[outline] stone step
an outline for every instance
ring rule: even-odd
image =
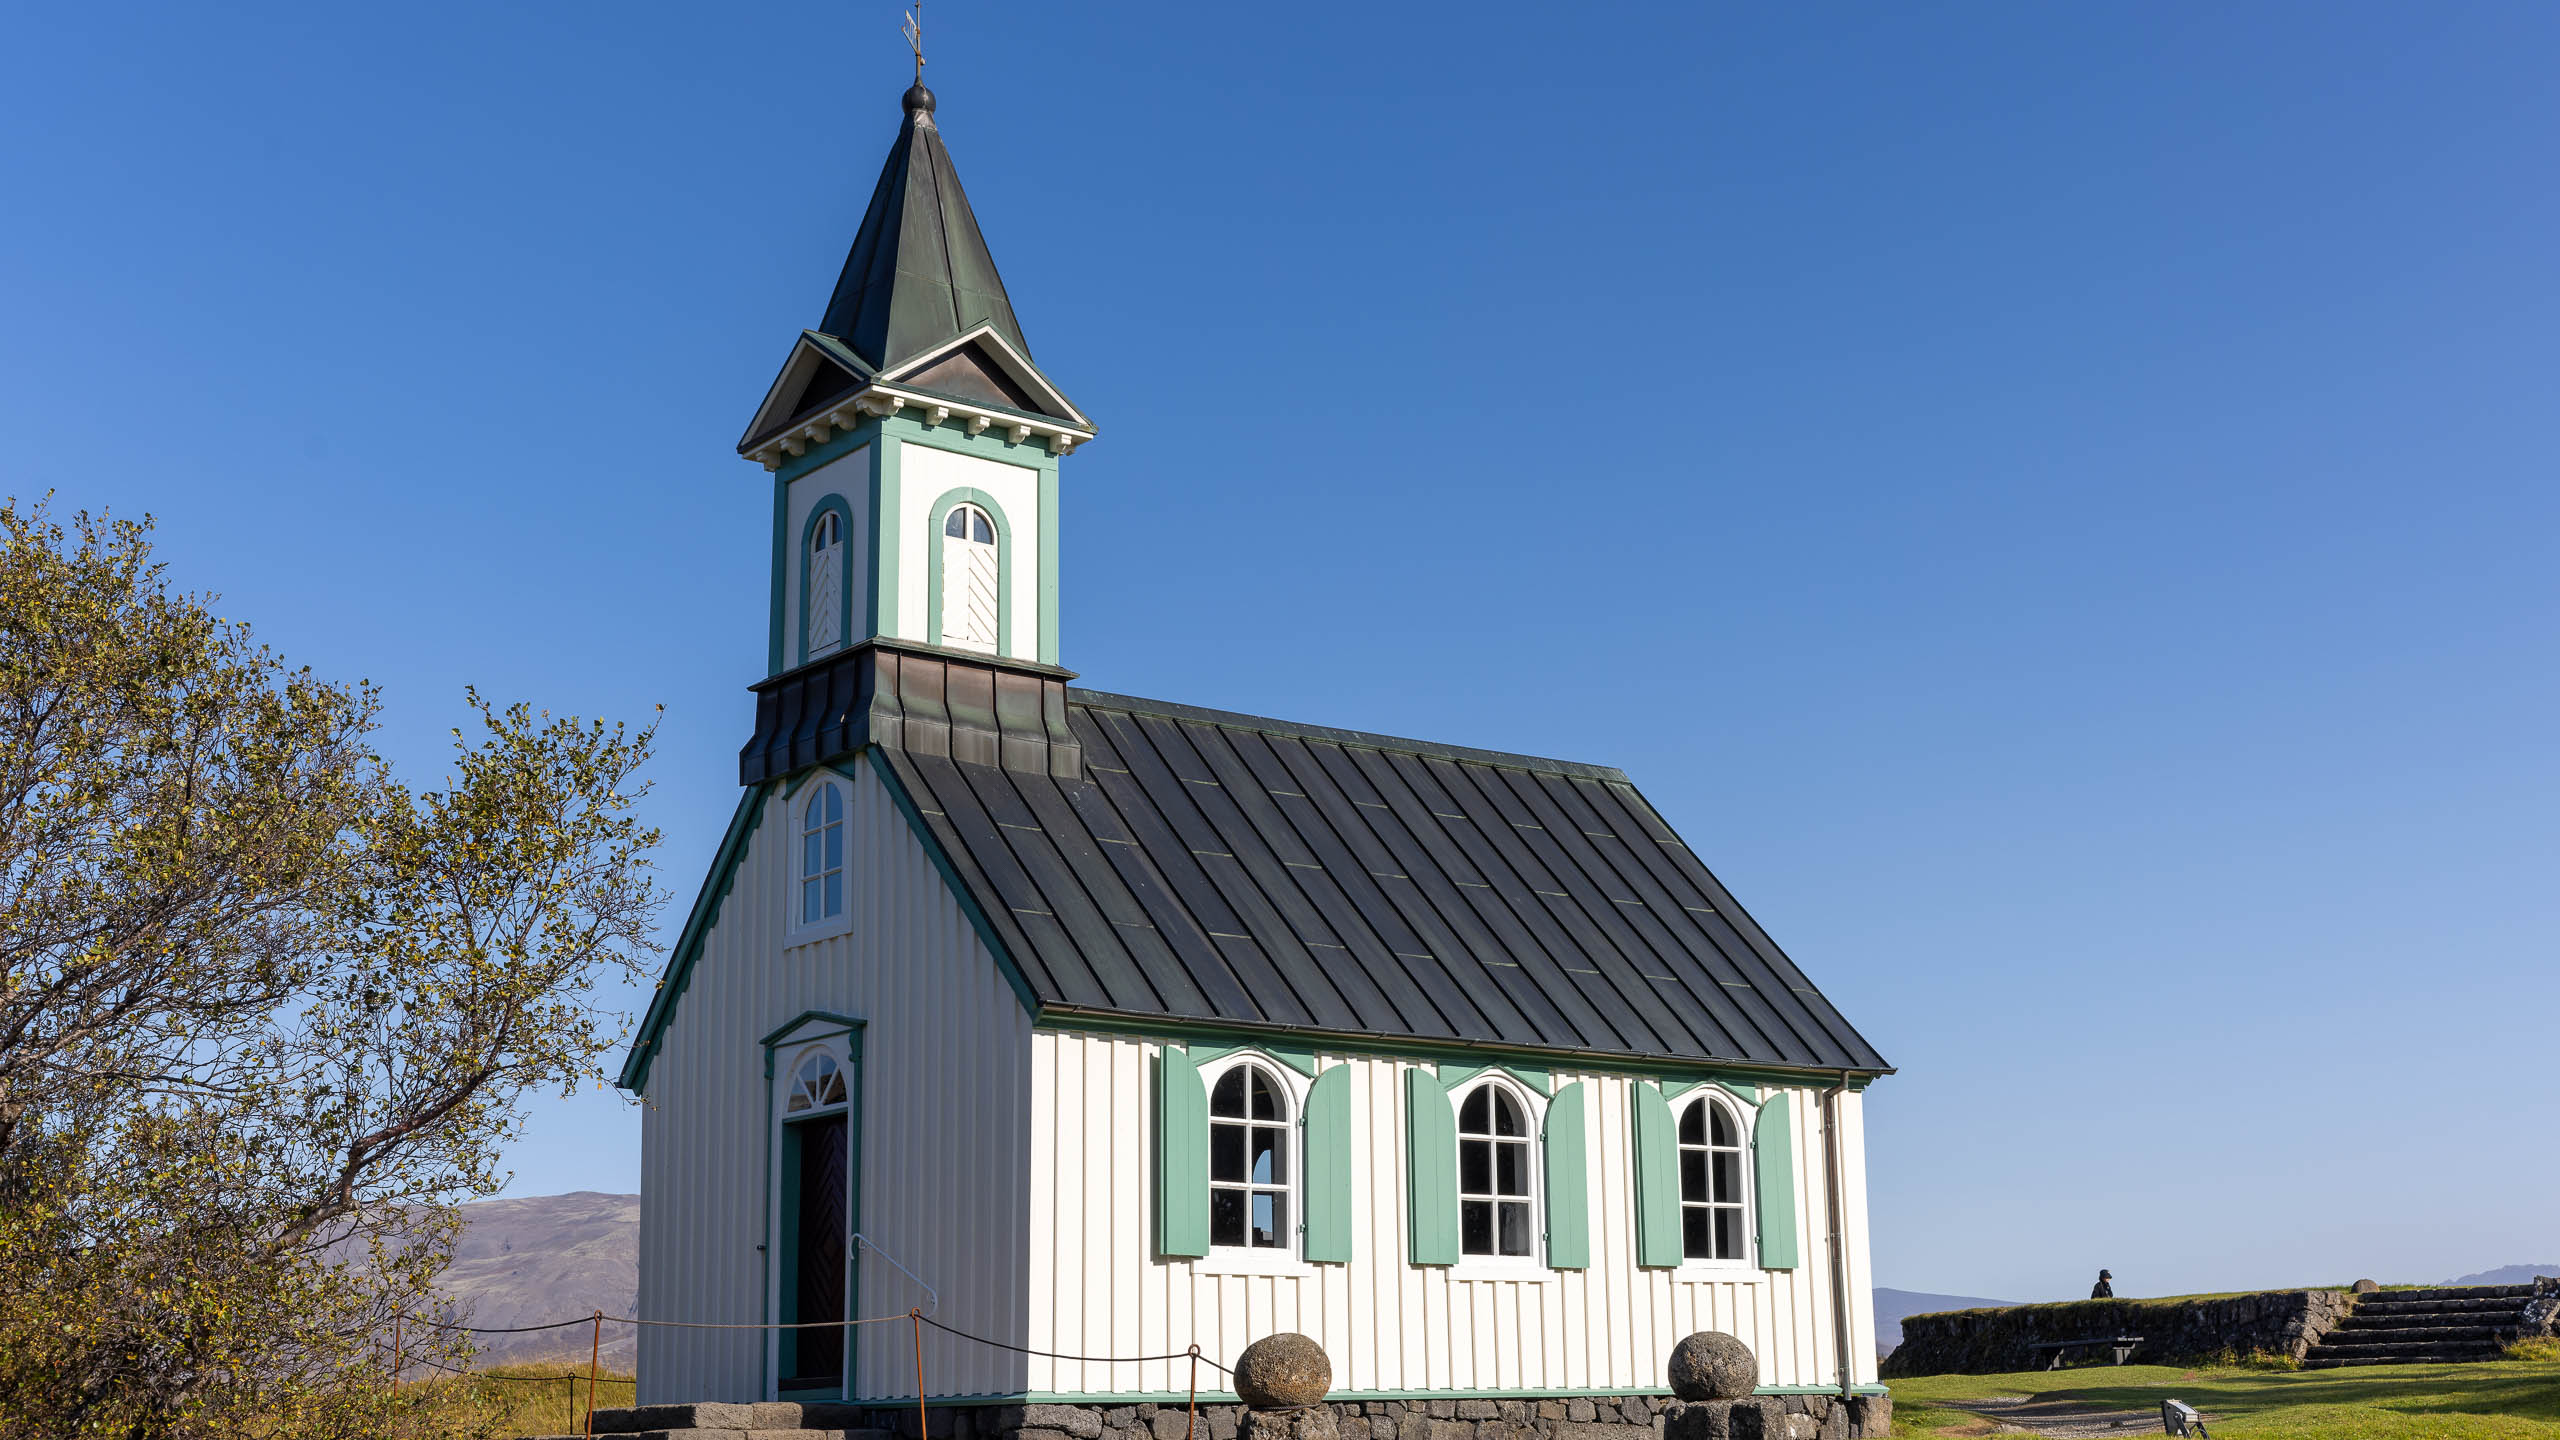
[[[2301,1362],[2303,1369],[2319,1369],[2409,1364],[2479,1363],[2500,1359],[2504,1353],[2492,1346],[2455,1353],[2400,1353],[2387,1351],[2371,1354],[2325,1355],[2314,1352]]]
[[[2447,1314],[2516,1314],[2523,1306],[2514,1298],[2474,1298],[2399,1300],[2367,1300],[2358,1304],[2352,1313],[2359,1316],[2408,1316]]]
[[[610,1432],[618,1440],[715,1440],[792,1440],[856,1440],[860,1437],[888,1435],[886,1431],[786,1428],[763,1428],[753,1429],[685,1427],[670,1429]],[[582,1434],[547,1437],[527,1437],[527,1440],[587,1440]],[[598,1431],[600,1437],[609,1432]]]
[[[2490,1341],[2406,1341],[2383,1344],[2364,1344],[2324,1341],[2309,1348],[2304,1359],[2342,1360],[2384,1356],[2380,1363],[2420,1363],[2435,1361],[2492,1358],[2502,1353],[2503,1348]]]
[[[2461,1300],[2528,1299],[2536,1292],[2532,1284],[2518,1285],[2454,1287],[2434,1287],[2410,1290],[2394,1290],[2373,1292],[2362,1299],[2362,1304]]]
[[[2440,1324],[2435,1325],[2392,1327],[2341,1327],[2331,1330],[2323,1343],[2360,1345],[2442,1342],[2492,1343],[2503,1333],[2500,1327],[2468,1324]]]
[[[745,1431],[763,1440],[890,1440],[888,1431],[858,1428],[869,1416],[871,1408],[844,1403],[765,1402],[744,1403],[699,1402],[635,1407],[604,1407],[595,1411],[595,1435],[650,1440],[714,1430],[725,1436]]]

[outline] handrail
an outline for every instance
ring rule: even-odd
[[[925,1291],[930,1303],[923,1313],[929,1316],[938,1310],[939,1297],[935,1288],[923,1280],[896,1258],[863,1233],[857,1231],[851,1233],[850,1239],[857,1244],[871,1249]]]

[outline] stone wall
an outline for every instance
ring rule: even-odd
[[[2294,1289],[2188,1301],[2100,1300],[1944,1312],[1904,1317],[1901,1342],[1883,1361],[1882,1374],[1888,1378],[1948,1373],[2002,1373],[2043,1368],[2047,1358],[2032,1348],[2037,1343],[2122,1335],[2143,1337],[2131,1363],[2199,1364],[2224,1355],[2271,1354],[2298,1360],[2351,1309],[2348,1291]],[[2072,1357],[2076,1364],[2092,1358],[2087,1352]]]
[[[1627,1395],[1530,1400],[1456,1399],[1327,1402],[1341,1440],[1850,1440],[1891,1435],[1891,1400],[1886,1395],[1862,1395],[1845,1404],[1832,1395],[1763,1396],[1741,1401],[1680,1402],[1665,1396]],[[598,1411],[598,1434],[666,1436],[713,1428],[751,1435],[760,1430],[837,1432],[867,1440],[915,1440],[919,1423],[916,1409],[768,1402],[754,1405],[674,1405]],[[1126,1406],[1040,1405],[927,1408],[927,1440],[1184,1440],[1189,1417],[1184,1404]],[[1232,1403],[1200,1405],[1195,1440],[1237,1440],[1244,1407]]]

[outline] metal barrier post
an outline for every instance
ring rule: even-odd
[[[594,1415],[597,1397],[597,1380],[600,1357],[600,1338],[603,1312],[599,1309],[594,1312],[588,1399],[585,1421],[585,1435],[591,1440],[594,1434]]]
[[[1195,1341],[1187,1350],[1191,1360],[1190,1373],[1190,1393],[1187,1412],[1185,1440],[1195,1440],[1197,1412],[1197,1371],[1201,1356],[1199,1347]]]
[[[925,1401],[925,1387],[924,1370],[921,1352],[921,1313],[911,1307],[909,1314],[914,1335],[918,1392],[919,1433],[918,1440],[928,1440],[928,1428]]]

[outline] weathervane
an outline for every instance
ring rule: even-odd
[[[910,8],[902,26],[902,33],[908,41],[914,54],[916,70],[916,83],[921,85],[925,61],[921,25],[921,0],[917,0]]]

